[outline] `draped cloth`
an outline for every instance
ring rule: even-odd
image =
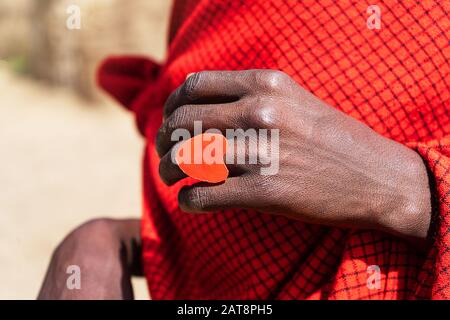
[[[130,56],[112,56],[104,61],[98,72],[98,84],[136,115],[137,125],[146,141],[143,163],[142,261],[152,299],[450,299],[450,96],[449,1],[385,1],[379,5],[380,29],[367,27],[373,11],[367,11],[370,1],[193,0],[177,1],[173,4],[167,57],[161,65],[146,57]],[[155,150],[155,135],[162,121],[162,107],[169,94],[185,80],[187,74],[204,70],[240,70],[245,69],[275,69],[284,71],[299,84],[333,107],[362,122],[385,137],[400,142],[419,153],[428,167],[433,198],[433,218],[430,249],[421,252],[404,240],[378,231],[336,228],[307,224],[283,217],[250,210],[236,209],[203,214],[188,214],[179,209],[177,199],[179,188],[193,182],[186,179],[169,188],[163,184],[158,173],[159,158]],[[379,283],[371,283],[379,269]]]

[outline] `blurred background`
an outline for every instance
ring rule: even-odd
[[[0,299],[32,299],[36,297],[53,249],[71,229],[89,219],[99,217],[140,217],[140,167],[142,142],[136,131],[133,118],[95,86],[94,78],[95,70],[100,60],[109,54],[131,53],[148,55],[158,60],[164,59],[170,6],[170,0],[0,0],[0,182],[2,187],[0,194]],[[148,298],[144,279],[135,279],[136,298],[143,299]],[[79,8],[80,16],[79,30],[73,18]]]

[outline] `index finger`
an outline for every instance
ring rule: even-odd
[[[243,96],[248,93],[250,88],[249,84],[250,70],[244,71],[207,71],[197,72],[190,75],[183,84],[178,87],[168,98],[164,106],[164,118],[167,118],[175,110],[182,105],[191,104],[207,104],[233,102],[238,100]]]

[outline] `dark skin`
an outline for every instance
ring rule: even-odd
[[[228,128],[280,129],[279,170],[277,175],[265,176],[260,174],[260,166],[254,164],[232,165],[231,169],[234,176],[219,185],[200,184],[183,188],[179,194],[179,205],[186,212],[208,212],[225,208],[243,207],[265,212],[285,215],[300,221],[331,226],[375,229],[391,233],[408,239],[420,245],[425,241],[431,221],[431,198],[426,166],[418,154],[405,146],[383,137],[362,123],[331,107],[301,87],[287,75],[279,71],[267,70],[247,70],[243,71],[206,71],[193,74],[169,97],[164,107],[164,120],[157,137],[157,150],[161,158],[160,176],[167,185],[171,185],[184,178],[183,172],[171,161],[170,154],[175,142],[170,140],[173,130],[181,127],[192,131],[194,121],[202,120],[204,130],[215,128],[223,131]]]
[[[140,256],[141,249],[140,230],[140,220],[134,219],[123,220],[103,219],[96,219],[83,224],[71,232],[60,244],[54,252],[39,294],[37,299],[44,300],[110,299],[115,300],[126,300],[134,298],[131,282],[131,275],[142,275]],[[80,267],[81,289],[68,289],[66,283],[69,276],[66,271],[69,265],[76,265]]]
[[[405,146],[383,137],[362,123],[331,107],[301,87],[283,72],[269,70],[248,70],[244,71],[208,71],[192,74],[168,99],[164,107],[164,119],[157,137],[156,147],[161,158],[160,177],[169,186],[186,177],[171,160],[171,150],[177,142],[171,140],[171,134],[177,127],[193,131],[193,122],[201,120],[204,130],[211,128],[222,130],[229,128],[280,129],[279,174],[265,176],[260,174],[261,164],[229,164],[231,175],[224,183],[214,185],[202,183],[182,188],[179,194],[179,207],[186,212],[212,212],[220,209],[241,207],[286,216],[303,222],[341,227],[363,228],[383,231],[407,239],[422,249],[425,245],[431,218],[431,196],[426,166],[418,154]],[[43,299],[133,299],[130,278],[132,274],[140,274],[140,249],[139,220],[118,221],[102,220],[78,228],[64,240],[55,252],[39,295]],[[84,290],[67,290],[65,286],[67,265],[77,263],[88,272],[84,284]]]

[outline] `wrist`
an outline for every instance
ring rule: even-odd
[[[377,217],[378,227],[384,231],[406,238],[411,239],[425,240],[427,236],[431,219],[431,194],[427,169],[421,157],[415,152],[405,147],[401,153],[393,153],[398,157],[396,161],[401,164],[401,167],[393,170],[391,181],[395,181],[395,187],[390,190],[378,205]]]

